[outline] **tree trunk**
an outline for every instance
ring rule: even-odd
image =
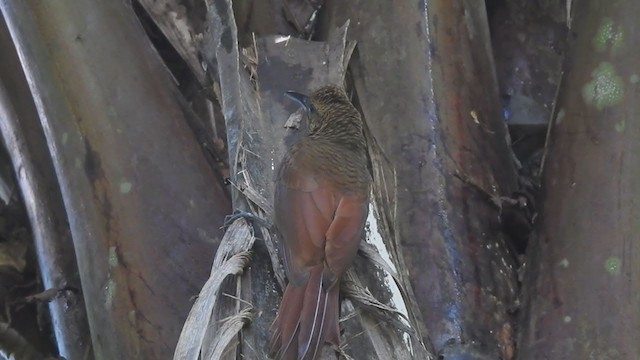
[[[573,36],[566,64],[566,70],[548,145],[548,159],[544,168],[545,201],[539,233],[531,252],[524,287],[526,290],[519,359],[640,359],[640,311],[640,246],[637,241],[639,228],[637,219],[640,209],[636,200],[640,187],[638,176],[640,164],[636,158],[640,150],[640,128],[638,104],[639,84],[637,42],[640,38],[636,23],[640,7],[638,2],[606,1],[581,1],[574,11]]]
[[[215,246],[221,236],[220,226],[224,215],[230,211],[229,199],[205,159],[203,153],[186,121],[167,73],[130,8],[122,1],[81,1],[2,1],[0,5],[20,57],[42,124],[61,190],[73,238],[96,358],[166,358],[173,351],[183,322],[190,307],[190,299],[205,280]]]
[[[429,334],[437,353],[452,359],[475,358],[488,359],[509,358],[513,352],[513,320],[508,312],[514,304],[517,288],[514,261],[506,249],[499,221],[499,213],[486,196],[459,179],[455,174],[463,174],[495,196],[510,195],[516,188],[515,168],[510,153],[505,125],[501,116],[484,4],[476,1],[368,1],[331,1],[327,3],[328,23],[334,25],[350,18],[354,28],[349,36],[359,44],[350,67],[360,106],[372,132],[397,172],[397,231],[407,271]]]

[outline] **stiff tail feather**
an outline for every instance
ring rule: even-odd
[[[314,360],[319,353],[325,341],[339,346],[339,283],[335,283],[326,291],[322,285],[322,276],[323,266],[319,265],[311,270],[309,279],[306,284],[297,287],[290,284],[286,287],[277,317],[272,325],[272,337],[270,343],[270,356],[277,360]]]

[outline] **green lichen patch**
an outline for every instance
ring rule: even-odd
[[[640,76],[637,74],[632,74],[629,79],[629,81],[633,84],[638,84],[636,83],[640,82]]]
[[[608,258],[607,258],[605,262],[605,269],[609,274],[614,275],[618,275],[622,272],[621,271],[622,262],[620,258],[613,256]]]
[[[119,262],[119,260],[116,247],[115,246],[111,246],[110,248],[109,246],[109,255],[108,262],[110,267],[113,268],[118,266]]]
[[[567,258],[563,258],[559,263],[560,266],[564,268],[568,268],[569,266],[569,260]]]
[[[621,26],[615,24],[611,18],[604,18],[593,40],[593,45],[596,51],[601,52],[605,52],[609,48],[611,49],[611,53],[615,54],[625,46],[625,33]]]
[[[624,133],[626,126],[626,122],[624,119],[615,124],[615,130],[619,133]]]
[[[591,81],[586,84],[582,89],[582,96],[586,104],[595,106],[598,110],[618,104],[622,101],[624,93],[624,83],[622,79],[617,73],[613,65],[608,62],[602,62],[593,70]]]
[[[132,188],[132,183],[128,181],[124,180],[122,180],[119,185],[120,191],[122,194],[126,194],[130,192]]]
[[[107,309],[111,309],[116,292],[116,283],[113,279],[109,278],[105,287],[104,292],[105,305]]]

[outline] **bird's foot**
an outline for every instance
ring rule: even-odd
[[[230,226],[234,221],[240,218],[243,218],[248,221],[252,223],[268,229],[271,228],[272,224],[266,220],[261,218],[254,214],[250,212],[241,210],[235,210],[234,213],[225,217],[224,224],[223,226],[226,227]]]

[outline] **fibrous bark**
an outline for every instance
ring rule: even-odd
[[[219,82],[222,108],[225,118],[230,152],[231,180],[236,190],[233,197],[234,206],[268,219],[272,212],[273,172],[286,147],[302,134],[305,128],[303,120],[298,131],[284,128],[287,119],[297,107],[283,95],[287,89],[308,93],[324,84],[342,84],[349,56],[354,46],[346,41],[347,24],[334,31],[327,42],[311,42],[291,37],[274,35],[254,37],[250,46],[242,50],[238,45],[238,32],[230,1],[226,0],[208,1],[211,29],[205,34],[204,53]],[[392,307],[377,300],[371,293],[390,295],[389,285],[385,281],[396,282],[391,276],[386,281],[381,270],[368,263],[361,268],[352,269],[345,278],[345,293],[347,297],[342,306],[344,320],[343,351],[357,358],[405,358],[428,359],[432,358],[420,335],[415,308],[411,307],[403,314]],[[257,241],[253,246],[254,257],[246,274],[227,284],[231,297],[223,298],[204,316],[211,316],[208,332],[218,332],[249,307],[257,311],[254,321],[241,332],[241,344],[230,343],[224,358],[233,358],[239,353],[246,358],[264,359],[271,326],[280,297],[277,289],[282,287],[282,268],[272,241],[277,233],[269,233],[261,223],[263,242]],[[206,355],[208,343],[217,341],[212,337],[193,353],[193,345],[187,351],[189,359],[195,359],[199,350]],[[183,352],[182,343],[189,343],[189,330],[186,326],[174,358],[179,358]],[[400,302],[416,303],[409,299],[411,292],[407,291],[400,295]],[[326,347],[322,358],[335,358],[334,352]],[[202,296],[216,296],[214,291],[203,291]],[[373,203],[377,213],[384,204]],[[376,258],[375,251],[370,253],[370,258]],[[380,169],[375,176],[382,177]]]

